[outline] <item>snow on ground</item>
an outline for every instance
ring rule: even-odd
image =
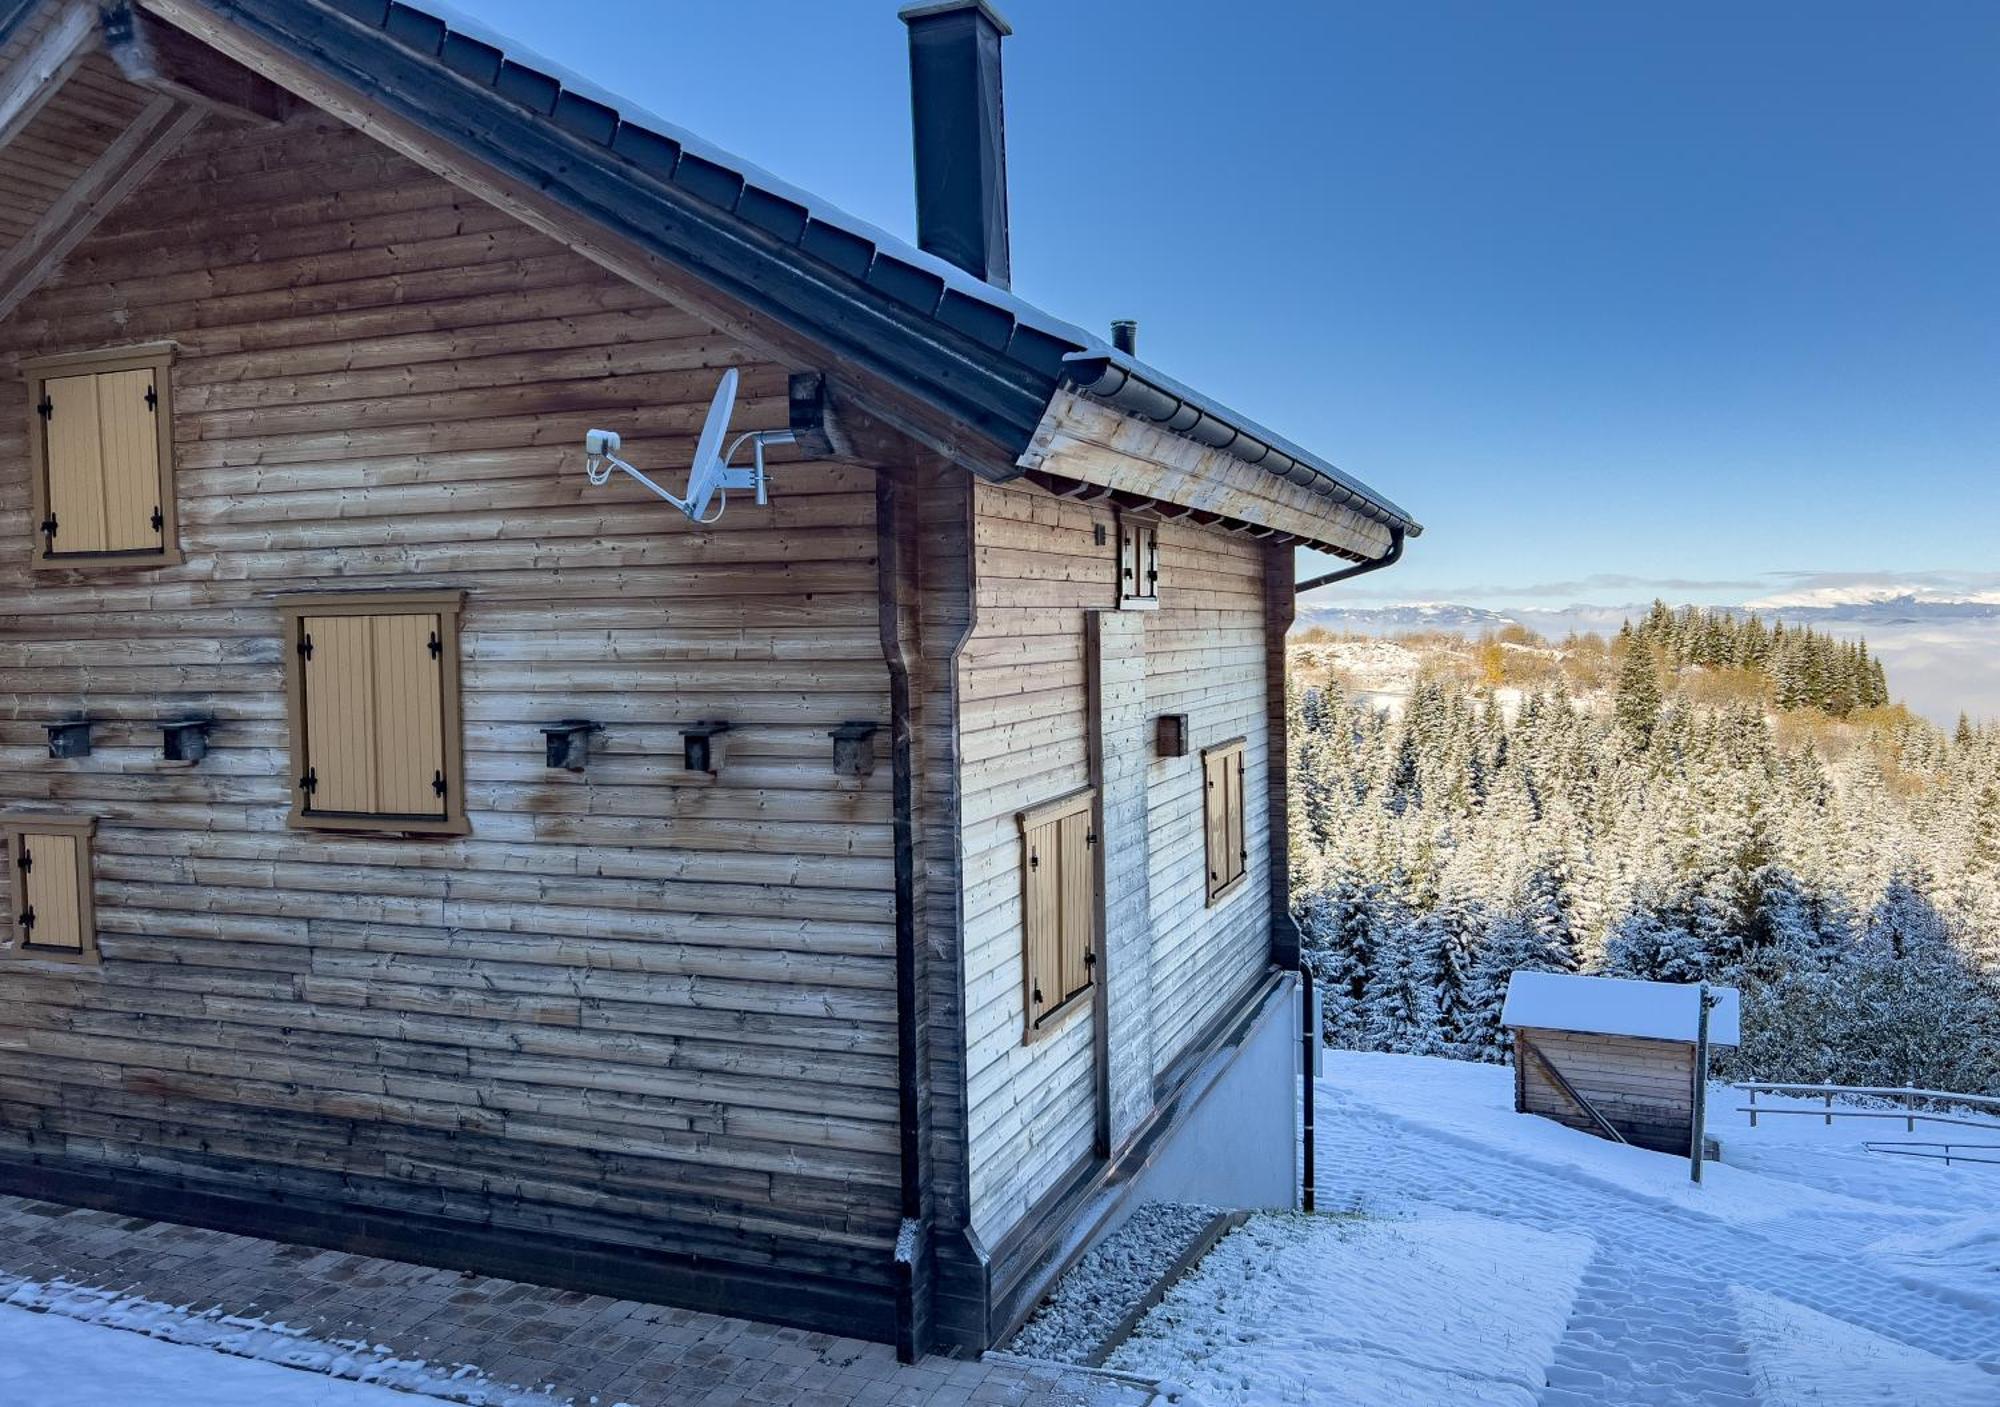
[[[1763,1117],[1751,1131],[1734,1090],[1713,1086],[1710,1127],[1730,1164],[1710,1164],[1702,1188],[1689,1186],[1685,1160],[1621,1147],[1512,1110],[1511,1076],[1503,1069],[1435,1059],[1329,1051],[1317,1089],[1319,1206],[1421,1223],[1453,1211],[1551,1233],[1589,1232],[1596,1244],[1536,1401],[1543,1407],[1792,1407],[1797,1404],[2000,1402],[2000,1293],[1996,1293],[1995,1219],[2000,1217],[2000,1168],[1944,1167],[1865,1152],[1864,1140],[1911,1137],[1900,1122]],[[1848,1363],[1851,1394],[1886,1378],[1894,1396],[1827,1396],[1828,1385],[1806,1373],[1815,1355]],[[1331,1297],[1324,1317],[1338,1324],[1347,1308],[1345,1293]],[[1419,1407],[1456,1399],[1411,1395],[1387,1400]],[[1364,1270],[1379,1277],[1400,1274],[1400,1262],[1388,1259]]]
[[[1512,1071],[1503,1066],[1359,1052],[1329,1052],[1323,1086],[1365,1104],[1396,1124],[1474,1149],[1502,1152],[1514,1160],[1616,1193],[1732,1223],[1758,1222],[1812,1210],[1872,1210],[1839,1194],[1729,1166],[1708,1165],[1701,1188],[1691,1185],[1686,1161],[1637,1148],[1620,1146],[1548,1120],[1518,1116],[1513,1110]]]
[[[1533,1404],[1594,1243],[1581,1234],[1543,1232],[1484,1218],[1445,1215],[1407,1221],[1274,1214],[1255,1217],[1223,1240],[1148,1316],[1109,1362],[1116,1369],[1162,1378],[1189,1390],[1204,1407],[1315,1407],[1319,1404]]]
[[[149,1338],[135,1333],[0,1305],[0,1402],[10,1407],[92,1407],[113,1403],[123,1407],[411,1407],[416,1400],[407,1393]]]
[[[410,1407],[418,1393],[475,1407],[555,1407],[554,1400],[540,1393],[496,1384],[468,1366],[449,1371],[362,1341],[321,1341],[283,1324],[209,1310],[198,1313],[140,1297],[66,1283],[11,1280],[0,1288],[0,1407],[73,1407],[117,1402],[123,1407],[235,1407],[235,1403],[298,1407]],[[90,1392],[72,1389],[75,1374],[53,1371],[64,1363],[88,1364]]]
[[[1923,1404],[1927,1407],[1990,1407],[2000,1395],[2000,1380],[1970,1364],[1954,1363],[1774,1296],[1737,1287],[1731,1294],[1746,1339],[1752,1378],[1764,1407],[1889,1407],[1893,1404]]]

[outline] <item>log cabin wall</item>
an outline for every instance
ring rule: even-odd
[[[1084,616],[1116,603],[1117,541],[1112,511],[1021,485],[975,487],[977,625],[960,663],[968,1127],[973,1227],[990,1246],[1015,1229],[1035,1204],[1092,1157],[1096,1130],[1095,1011],[1086,1002],[1049,1035],[1025,1044],[1019,811],[1090,783],[1090,725]],[[1147,755],[1147,834],[1106,837],[1106,845],[1147,848],[1150,886],[1153,1074],[1161,1074],[1241,998],[1269,963],[1268,822],[1261,805],[1245,808],[1250,879],[1212,907],[1206,903],[1201,748],[1236,737],[1246,738],[1246,797],[1261,797],[1266,780],[1265,555],[1260,544],[1213,529],[1172,521],[1161,524],[1160,608],[1145,613],[1146,713],[1189,712],[1191,752],[1175,759]]]
[[[0,960],[0,1159],[61,1197],[70,1170],[132,1187],[151,1176],[199,1192],[341,1208],[499,1230],[529,1274],[578,1273],[587,1249],[716,1257],[679,1288],[656,1266],[655,1293],[889,1336],[898,1204],[896,985],[889,765],[862,781],[835,777],[828,730],[847,720],[890,721],[875,568],[874,472],[851,462],[780,466],[770,509],[739,504],[714,528],[697,529],[624,479],[592,489],[580,470],[584,429],[615,426],[638,464],[685,464],[720,366],[744,366],[738,426],[784,424],[786,373],[346,128],[306,116],[263,134],[209,124],[0,328],[0,538],[0,809],[94,815],[101,968]],[[287,830],[290,780],[278,595],[356,589],[461,589],[467,837],[424,839]],[[172,568],[32,573],[23,357],[172,339],[182,562]],[[545,769],[540,725],[576,715],[604,724],[586,774]],[[161,760],[159,719],[197,712],[216,716],[210,753],[195,766]],[[718,776],[682,771],[678,728],[711,717],[734,724]],[[97,720],[92,756],[51,762],[41,724],[83,710]],[[745,1300],[716,1276],[717,1261],[784,1276],[786,1293]]]

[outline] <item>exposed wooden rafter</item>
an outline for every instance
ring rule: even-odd
[[[45,213],[33,228],[0,258],[0,318],[5,318],[30,293],[54,273],[65,257],[188,136],[207,114],[169,97],[159,96],[150,101],[133,122]]]
[[[283,120],[290,106],[289,95],[272,83],[142,11],[128,7],[106,12],[103,44],[124,77],[136,85],[177,99],[226,119],[270,127]]]
[[[98,13],[93,5],[75,4],[63,12],[21,60],[0,77],[0,149],[12,144],[99,43]]]

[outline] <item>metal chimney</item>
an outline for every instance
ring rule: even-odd
[[[1001,41],[1013,31],[987,0],[943,0],[906,6],[899,14],[909,30],[918,246],[1003,289],[1010,285],[1010,266],[1001,53]]]
[[[1117,351],[1128,356],[1136,357],[1137,349],[1138,323],[1130,319],[1118,319],[1111,322],[1111,340],[1113,348]]]

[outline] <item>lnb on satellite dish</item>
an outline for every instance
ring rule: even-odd
[[[607,484],[613,469],[621,470],[700,525],[716,522],[725,510],[729,489],[751,489],[759,506],[768,502],[764,449],[767,445],[792,443],[796,437],[791,430],[744,432],[723,448],[738,389],[739,372],[728,367],[719,380],[695,450],[685,495],[676,495],[621,458],[622,437],[615,431],[592,429],[585,434],[586,474],[593,486]],[[747,440],[753,446],[753,463],[735,468],[729,463]],[[710,516],[709,508],[719,495],[721,501]]]

